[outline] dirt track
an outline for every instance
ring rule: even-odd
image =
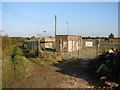
[[[69,54],[69,52],[66,56],[66,54],[63,54],[63,61],[59,62],[58,63],[58,64],[51,65],[49,64],[45,66],[41,66],[40,64],[36,63],[35,63],[30,60],[32,67],[34,68],[32,72],[31,71],[32,75],[31,76],[25,79],[18,83],[12,85],[11,88],[91,88],[95,87],[104,86],[105,84],[104,82],[99,80],[96,76],[95,70],[96,71],[94,66],[95,64],[93,65],[89,62],[96,56],[95,51],[95,50],[90,49],[88,50],[81,51],[79,55],[77,52]],[[92,53],[90,52],[93,51]]]
[[[89,62],[96,56],[95,51],[95,49],[92,54],[91,51],[91,50],[85,50],[79,53],[82,53],[78,55],[76,52],[71,54],[63,54],[64,60],[59,62],[57,63],[59,64],[49,65],[49,64],[46,66],[41,66],[40,64],[32,62],[32,66],[34,69],[31,76],[22,81],[22,82],[14,84],[14,85],[10,87],[15,88],[86,88],[101,87],[105,86],[105,83],[96,77],[96,72],[94,65],[93,65]],[[78,58],[79,56],[79,60]]]
[[[90,72],[86,71],[88,67],[87,66],[87,62],[83,62],[79,64],[75,64],[77,65],[73,67],[69,67],[72,65],[68,65],[73,61],[66,61],[62,62],[58,63],[60,64],[55,65],[41,66],[37,64],[33,64],[35,69],[32,76],[28,78],[29,79],[22,81],[24,82],[17,84],[19,85],[15,85],[12,87],[23,88],[92,88],[94,86],[99,85],[97,86],[102,85],[101,82],[97,81],[97,80],[90,77]]]
[[[92,58],[96,55],[92,53],[91,52],[90,54],[91,50],[89,52],[87,51],[86,55],[82,52],[79,57],[83,59],[77,60],[75,57],[78,57],[78,54],[72,54],[71,57],[68,53],[68,55],[62,55],[68,58],[69,60],[61,62],[55,65],[52,65],[42,66],[36,63],[33,63],[34,71],[32,72],[32,76],[24,80],[20,83],[16,85],[14,85],[11,87],[18,88],[92,88],[94,86],[99,86],[103,85],[103,83],[94,77],[94,71],[91,71],[91,65],[88,65],[88,61],[87,63],[86,58]],[[86,50],[85,51],[86,53]],[[95,51],[94,52],[95,54]],[[74,60],[73,58],[74,57]]]

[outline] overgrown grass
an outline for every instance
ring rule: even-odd
[[[9,88],[13,86],[15,85],[13,84],[17,84],[25,79],[31,75],[31,71],[35,70],[34,69],[34,66],[32,65],[33,63],[31,62],[33,62],[39,65],[43,66],[50,65],[58,63],[57,60],[54,60],[57,59],[59,59],[59,57],[57,57],[54,59],[52,59],[48,58],[44,59],[46,58],[36,58],[34,57],[34,53],[28,50],[23,48],[24,47],[20,47],[15,45],[13,46],[12,46],[4,52],[3,69],[3,74],[2,72],[3,78],[2,77],[3,83],[3,87],[5,88]]]
[[[26,48],[23,48],[21,45],[20,49],[21,49],[23,53],[26,58],[35,58],[35,52],[32,51]]]
[[[25,49],[22,47],[20,47],[24,54],[25,57],[26,55],[26,58],[39,65],[43,66],[50,65],[58,63],[58,62],[56,61],[61,60],[61,56],[57,54],[54,54],[50,52],[45,53],[47,52],[40,52],[41,55],[42,53],[44,57],[42,58],[36,58],[33,51],[29,50],[30,49]]]
[[[30,70],[34,68],[32,67],[30,61],[23,56],[17,55],[14,57],[14,60],[13,65],[14,63],[15,77],[17,81],[18,79],[18,81],[22,79],[31,75],[30,71],[32,71]]]
[[[2,84],[3,87],[8,87],[12,85],[14,81],[14,71],[13,67],[14,69],[12,62],[11,56],[6,55],[5,58],[2,63],[2,82],[3,86]]]
[[[21,49],[17,46],[11,46],[9,50],[6,50],[4,55],[5,59],[3,61],[3,87],[9,87],[15,83],[16,82],[18,82],[27,77],[31,75],[31,71],[33,68],[30,61],[22,55],[25,55],[23,54]]]

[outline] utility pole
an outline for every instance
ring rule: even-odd
[[[55,14],[55,36],[56,36],[57,24],[57,16]]]

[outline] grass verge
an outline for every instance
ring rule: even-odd
[[[3,87],[5,88],[9,88],[20,81],[21,81],[27,77],[29,77],[31,74],[31,72],[33,68],[30,61],[26,58],[25,59],[23,52],[22,54],[22,50],[17,46],[11,46],[10,49],[5,51],[4,53],[4,57],[5,57],[3,61],[3,65],[2,68],[3,74],[2,72],[3,76],[2,79],[3,83]]]
[[[54,60],[46,59],[34,58],[28,58],[35,63],[40,64],[38,65],[44,66],[48,65],[57,64],[58,62]]]

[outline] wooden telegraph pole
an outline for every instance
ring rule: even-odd
[[[57,16],[55,14],[55,52],[56,50],[57,41],[56,43],[56,37],[57,25]]]
[[[57,24],[57,16],[55,14],[55,36],[56,36]]]

